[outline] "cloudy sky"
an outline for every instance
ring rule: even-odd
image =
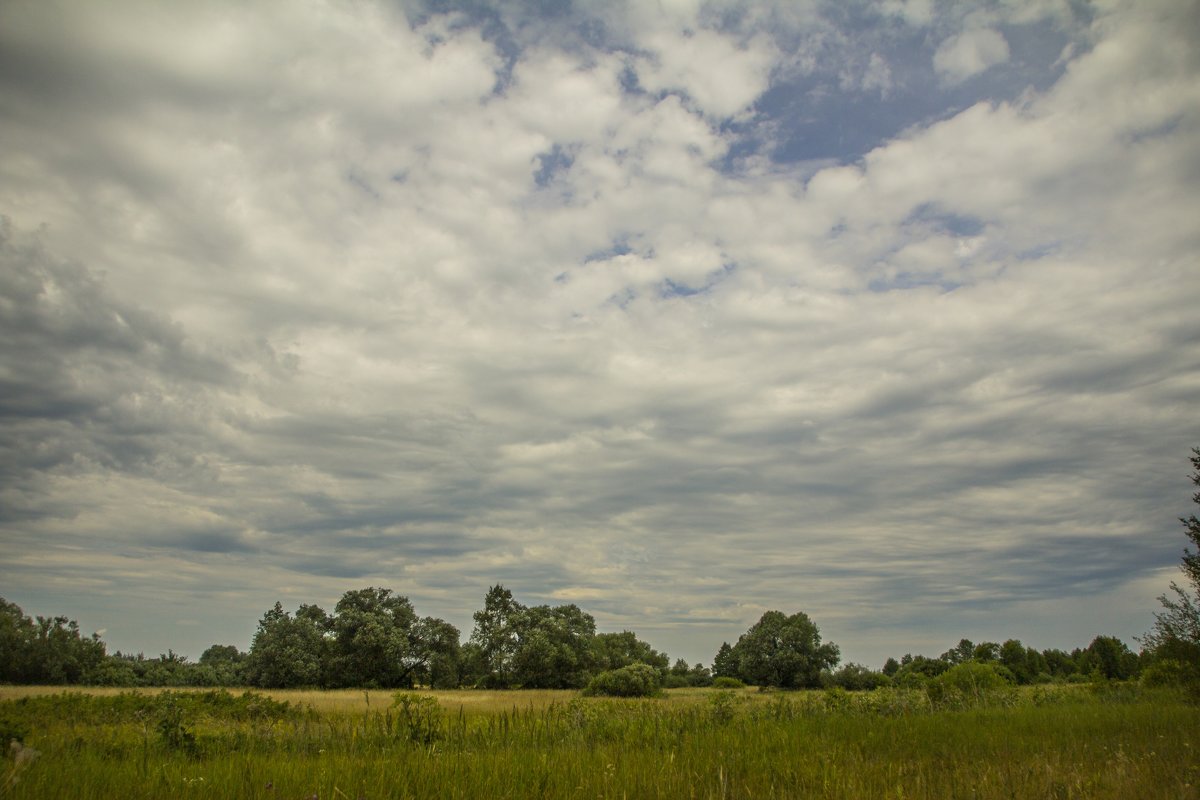
[[[829,2],[458,0],[163,3],[3,0],[0,20],[0,594],[32,614],[67,614],[120,650],[198,654],[214,641],[247,647],[259,617],[275,602],[332,605],[347,589],[385,585],[464,630],[490,584],[503,583],[525,604],[577,602],[606,630],[631,629],[674,657],[705,661],[768,610],[807,611],[849,659],[877,666],[889,655],[942,652],[963,637],[1063,647],[1145,632],[1185,544],[1176,518],[1190,510],[1189,448],[1200,443],[1200,46],[1200,10],[1195,3],[1052,0]]]

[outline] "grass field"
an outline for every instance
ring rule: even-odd
[[[1200,713],[1174,695],[1120,686],[1040,688],[934,704],[920,691],[762,693],[680,689],[655,700],[582,699],[574,692],[445,692],[394,694],[382,691],[224,693],[220,692],[114,692],[0,686],[0,733],[25,740],[10,750],[0,782],[0,797],[34,798],[771,798],[1197,798]]]

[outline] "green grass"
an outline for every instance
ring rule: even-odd
[[[0,700],[0,727],[20,733],[41,756],[18,764],[10,754],[0,786],[0,797],[27,798],[537,798],[1195,798],[1199,781],[1200,713],[1174,695],[1119,687],[1098,692],[1082,687],[1005,694],[933,707],[921,692],[831,693],[773,693],[679,690],[660,700],[589,700],[568,692],[437,692],[436,702],[411,695],[405,709],[384,692],[319,693],[319,702],[296,702],[301,694],[269,693],[288,705],[216,692],[99,695],[56,694]]]

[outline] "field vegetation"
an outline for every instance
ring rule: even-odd
[[[0,796],[18,798],[649,798],[1013,798],[1197,798],[1200,718],[1179,693],[1124,683],[1014,687],[964,672],[932,689],[768,691],[701,688],[668,690],[658,699],[589,698],[574,691],[280,691],[233,693],[224,690],[100,691],[6,688],[0,694],[0,729],[14,743],[0,783]]]

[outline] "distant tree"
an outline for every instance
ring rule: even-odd
[[[573,604],[554,607],[545,605],[528,608],[519,614],[516,621],[517,645],[512,658],[511,678],[514,684],[526,688],[581,688],[587,683],[594,671],[594,653],[595,621],[592,617]]]
[[[1200,519],[1194,514],[1179,519],[1193,550],[1185,546],[1181,567],[1186,583],[1182,586],[1174,580],[1170,585],[1172,596],[1164,595],[1159,598],[1163,610],[1155,614],[1155,626],[1140,642],[1158,660],[1169,660],[1178,664],[1177,674],[1188,676],[1191,683],[1200,683]],[[1200,487],[1200,448],[1194,448],[1190,459],[1193,469],[1192,484]],[[1200,491],[1193,494],[1193,503],[1200,506]]]
[[[518,644],[518,629],[525,607],[513,599],[512,592],[498,584],[489,589],[484,601],[484,608],[474,614],[475,627],[470,640],[477,648],[482,667],[481,681],[486,685],[509,686],[513,660]]]
[[[1075,662],[1068,653],[1060,649],[1047,649],[1041,653],[1047,671],[1053,678],[1062,679],[1074,674],[1076,670]]]
[[[118,652],[105,658],[94,674],[92,681],[93,685],[119,687],[136,687],[144,684],[144,669],[140,669],[135,658],[122,655]]]
[[[89,637],[82,635],[76,622],[64,616],[28,618],[17,605],[0,598],[0,681],[19,683],[58,684],[77,685],[91,682],[105,659],[105,645],[95,633]]]
[[[975,645],[969,640],[964,638],[953,648],[942,654],[941,659],[949,664],[954,665],[970,660],[974,657]]]
[[[286,612],[277,601],[273,608],[267,611],[259,622],[245,665],[245,677],[251,685],[268,688],[314,687],[322,684],[322,659],[325,649],[325,639],[329,631],[328,619],[320,609],[314,606],[302,606],[296,617]]]
[[[641,640],[632,631],[623,631],[619,633],[599,633],[594,636],[594,648],[596,668],[600,670],[614,670],[635,663],[647,664],[664,674],[668,671],[669,659],[667,655],[656,650],[649,644]],[[687,672],[686,661],[683,674]]]
[[[32,682],[38,671],[33,661],[32,641],[34,637],[34,628],[32,620],[24,614],[19,606],[0,597],[0,682],[21,684]]]
[[[863,665],[855,663],[847,663],[834,672],[827,673],[823,682],[828,686],[834,686],[851,691],[869,690],[890,685],[892,681],[888,676],[881,672],[871,670]]]
[[[329,686],[394,688],[411,686],[421,677],[428,677],[428,668],[435,655],[443,659],[452,658],[457,647],[458,631],[447,623],[433,619],[419,620],[408,598],[393,594],[390,589],[369,587],[346,592],[337,604],[330,626],[332,642],[331,672],[327,680]]]
[[[709,668],[705,666],[702,663],[698,662],[689,669],[687,677],[688,685],[693,686],[702,687],[711,685],[713,681],[713,677]]]
[[[1083,668],[1079,671],[1086,674],[1097,673],[1110,680],[1125,680],[1134,676],[1138,669],[1138,658],[1123,641],[1116,637],[1108,636],[1097,636],[1082,653],[1081,662]]]
[[[713,659],[712,675],[714,679],[722,677],[737,678],[739,675],[739,671],[737,657],[732,648],[728,642],[723,642]]]
[[[900,667],[892,677],[897,685],[903,686],[918,685],[923,685],[929,680],[947,671],[952,666],[941,658],[930,658],[926,656],[905,654],[900,663]]]
[[[461,657],[460,632],[456,627],[441,619],[426,616],[417,622],[412,631],[414,665],[414,673],[419,680],[436,689],[455,688],[462,685],[460,661]]]
[[[985,663],[993,662],[999,660],[1000,652],[1000,644],[993,642],[983,642],[975,646],[972,658],[977,661]]]
[[[789,616],[777,611],[768,611],[738,641],[733,650],[737,657],[739,677],[755,685],[791,688],[819,687],[821,672],[837,665],[840,649],[833,643],[822,644],[818,628],[803,611]]]
[[[193,685],[194,676],[191,669],[194,665],[190,664],[185,656],[169,649],[167,654],[161,654],[158,658],[145,661],[142,682],[146,686],[167,687],[179,687]]]
[[[893,657],[888,657],[881,670],[883,674],[893,678],[899,671],[901,667],[900,663]]]
[[[1009,670],[1019,684],[1027,684],[1031,682],[1034,674],[1030,669],[1027,657],[1027,649],[1018,639],[1008,639],[1000,647],[999,659],[1000,664]]]
[[[212,645],[201,654],[195,671],[196,679],[192,681],[193,685],[218,686],[241,686],[245,681],[243,669],[247,656],[232,645]]]
[[[1026,648],[1026,665],[1030,673],[1032,682],[1043,682],[1048,681],[1051,677],[1048,663],[1042,653],[1032,647]]]

